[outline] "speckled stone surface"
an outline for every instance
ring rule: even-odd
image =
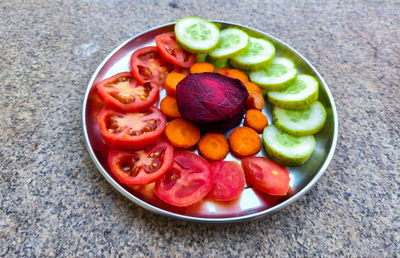
[[[235,256],[282,257],[305,256],[353,256],[366,257],[397,256],[400,252],[399,156],[400,140],[400,26],[400,1],[320,1],[300,2],[278,0],[271,3],[256,1],[212,1],[206,2],[164,1],[45,1],[6,1],[0,1],[0,100],[1,112],[0,135],[0,256],[131,256],[230,257]],[[119,44],[142,30],[190,15],[239,23],[271,33],[295,48],[312,62],[327,82],[336,101],[340,121],[338,143],[335,155],[326,173],[310,192],[298,201],[275,214],[248,223],[227,225],[202,225],[179,221],[155,215],[133,204],[110,186],[97,170],[86,150],[81,128],[81,106],[86,86],[92,74],[104,57]]]

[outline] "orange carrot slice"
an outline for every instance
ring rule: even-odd
[[[227,140],[223,134],[217,133],[207,133],[201,137],[199,142],[198,144],[198,148],[200,155],[209,160],[215,161],[224,159],[228,153],[229,151],[229,145]]]
[[[165,83],[165,87],[166,91],[169,96],[176,97],[176,87],[179,82],[184,78],[185,78],[185,75],[180,73],[174,72],[172,72],[167,75]]]
[[[160,104],[160,108],[163,113],[164,113],[168,120],[171,120],[182,117],[178,109],[176,99],[170,96],[165,96],[167,97],[163,98]]]
[[[261,148],[261,138],[255,130],[248,127],[238,127],[231,132],[228,138],[231,150],[234,155],[240,157],[250,156],[256,154]]]
[[[189,148],[195,145],[199,141],[200,137],[200,131],[198,127],[191,122],[180,118],[178,118],[168,123],[167,128],[166,126],[165,134],[167,138],[174,147]]]
[[[246,113],[244,125],[254,129],[258,134],[262,133],[264,129],[268,124],[268,120],[264,114],[258,110],[256,109],[251,109],[246,112]]]
[[[207,72],[214,72],[214,65],[210,64],[212,63],[201,62],[200,63],[196,63],[191,66],[190,68],[190,72],[191,74]]]

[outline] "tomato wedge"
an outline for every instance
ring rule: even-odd
[[[242,166],[245,173],[246,179],[257,189],[268,194],[273,195],[286,195],[289,189],[289,184],[290,180],[289,173],[287,167],[267,158],[261,157],[256,157],[247,157],[242,159]]]
[[[137,111],[148,108],[152,105],[158,100],[159,94],[159,87],[153,83],[149,83],[141,84],[137,83],[133,78],[130,72],[122,72],[124,73],[119,73],[98,83],[97,86],[98,93],[105,103],[117,109],[125,111]]]
[[[166,119],[163,113],[157,108],[153,106],[145,110],[138,112],[130,112],[118,111],[106,106],[101,111],[98,116],[98,121],[100,132],[106,143],[112,147],[127,149],[141,149],[153,143],[161,136],[165,129],[166,125]]]
[[[209,162],[192,152],[184,151],[176,151],[174,154],[173,163],[163,177],[156,181],[155,190],[155,194],[163,201],[171,205],[179,207],[186,207],[199,201],[205,197],[211,189],[214,181],[214,177]]]
[[[239,164],[235,162],[231,161],[217,161],[211,163],[211,168],[214,174],[214,183],[212,188],[206,197],[220,201],[230,201],[235,199],[239,197],[243,191],[245,186],[245,177],[243,172]]]
[[[164,59],[173,64],[186,68],[188,68],[193,65],[196,60],[196,54],[190,53],[186,51],[180,46],[178,45],[174,31],[173,32],[160,34],[155,37],[155,41],[160,54]]]
[[[138,49],[132,54],[130,62],[130,68],[132,75],[138,83],[143,84],[147,82],[152,82],[161,87],[164,85],[165,79],[168,73],[174,69],[173,65],[164,60],[159,53],[156,47],[151,46]]]
[[[165,174],[172,163],[173,159],[173,146],[167,142],[163,137],[154,144],[142,150],[129,151],[118,149],[110,149],[108,159],[108,163],[112,173],[122,183],[133,186],[147,184],[153,182]]]

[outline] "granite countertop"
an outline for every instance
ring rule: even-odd
[[[214,257],[251,256],[353,256],[366,257],[397,256],[400,252],[399,152],[400,146],[400,119],[398,102],[400,97],[400,1],[312,1],[305,3],[284,0],[266,4],[261,1],[231,1],[231,7],[224,1],[199,2],[171,1],[58,1],[38,0],[33,3],[26,1],[1,1],[0,6],[0,105],[2,110],[0,128],[0,256],[124,256],[210,256]],[[175,20],[185,16],[197,16],[243,24],[268,32],[292,46],[309,59],[326,80],[336,101],[340,121],[338,143],[335,155],[324,176],[305,196],[288,207],[272,215],[247,223],[223,225],[204,225],[180,221],[152,214],[134,204],[113,189],[97,170],[86,149],[81,127],[81,107],[86,86],[92,74],[106,55],[122,42],[144,29]]]

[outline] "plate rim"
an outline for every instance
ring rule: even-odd
[[[90,144],[89,137],[86,126],[86,118],[87,102],[94,80],[104,65],[112,56],[129,42],[142,35],[152,31],[176,24],[176,22],[171,22],[159,25],[143,31],[124,41],[106,56],[93,73],[86,89],[82,106],[82,126],[86,147],[92,160],[103,177],[119,192],[131,201],[143,208],[151,212],[162,215],[187,221],[203,223],[222,223],[243,222],[256,219],[273,213],[293,203],[303,196],[312,188],[325,172],[333,157],[337,145],[338,129],[338,119],[336,107],[332,94],[328,86],[318,71],[306,58],[293,48],[281,40],[263,31],[236,23],[228,22],[220,20],[210,20],[211,22],[240,27],[262,34],[280,43],[294,53],[307,64],[308,67],[313,71],[320,81],[326,92],[331,105],[334,125],[334,131],[331,148],[322,166],[318,172],[307,185],[293,196],[279,204],[264,210],[253,213],[235,217],[223,217],[219,218],[205,217],[197,217],[179,214],[162,209],[152,205],[144,201],[133,195],[119,184],[119,183],[110,176],[97,159],[95,154]]]

